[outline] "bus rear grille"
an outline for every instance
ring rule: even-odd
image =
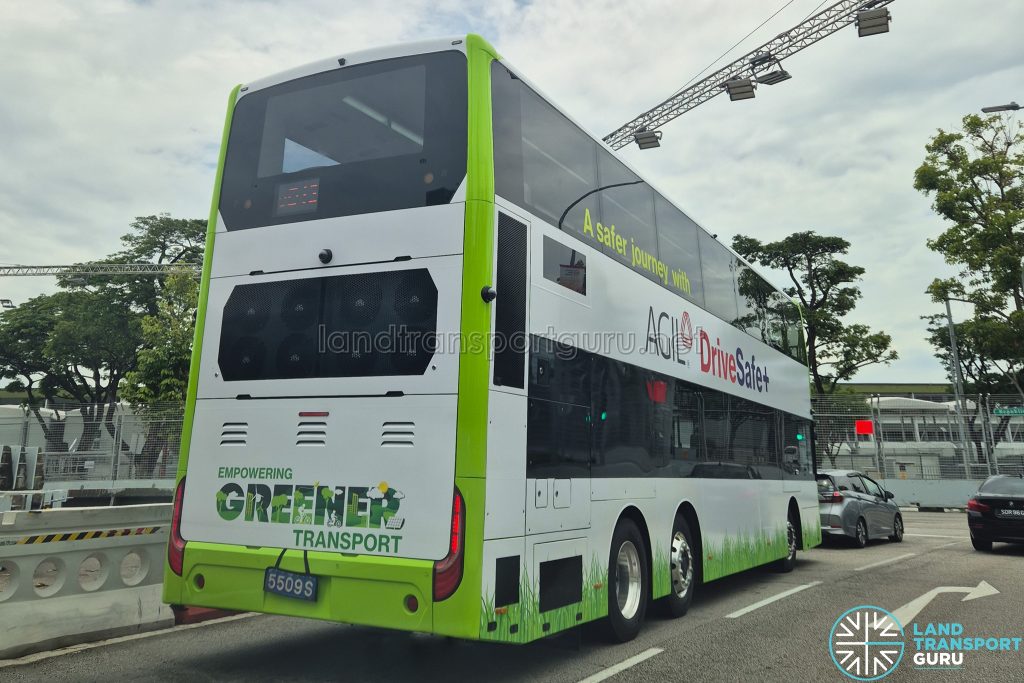
[[[222,426],[220,441],[220,446],[245,446],[247,442],[248,430],[248,426],[247,422],[225,422]]]
[[[305,420],[300,420],[297,425],[296,446],[311,447],[323,447],[326,445],[327,425],[325,421]]]
[[[384,422],[382,426],[381,447],[414,447],[415,426],[415,422]]]

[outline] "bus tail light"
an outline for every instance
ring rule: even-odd
[[[183,498],[184,494],[185,478],[183,477],[176,487],[173,505],[170,535],[168,546],[168,563],[172,571],[178,576],[182,576],[183,572],[184,554],[186,542],[181,536],[180,531]]]
[[[988,505],[980,502],[973,498],[968,501],[967,505],[967,509],[973,511],[981,513],[987,512],[991,511],[991,507]]]
[[[454,492],[452,510],[450,544],[447,556],[434,564],[433,585],[433,598],[435,602],[444,600],[450,597],[459,586],[463,574],[466,520],[464,500],[457,486]]]

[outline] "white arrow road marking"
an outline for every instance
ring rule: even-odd
[[[976,587],[936,587],[894,611],[893,615],[904,628],[938,595],[944,593],[964,593],[968,594],[960,602],[967,601],[997,594],[1000,592],[985,581],[981,581]]]

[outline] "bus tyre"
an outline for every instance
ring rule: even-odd
[[[786,529],[787,547],[787,553],[786,557],[776,562],[775,567],[776,571],[783,573],[787,573],[792,571],[796,566],[797,544],[797,528],[793,518],[791,516],[787,521]]]
[[[862,517],[857,522],[854,539],[853,540],[856,547],[863,548],[867,545],[868,539],[868,535],[866,523]]]
[[[685,519],[680,515],[676,515],[671,540],[669,562],[669,594],[663,601],[665,612],[674,619],[686,614],[692,601],[696,583],[695,548],[691,532]]]
[[[608,638],[614,642],[628,642],[636,637],[643,623],[650,594],[649,575],[643,538],[635,523],[626,517],[618,522],[613,534],[608,565],[608,617],[606,621]]]

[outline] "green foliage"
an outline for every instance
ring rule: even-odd
[[[127,373],[123,395],[126,400],[136,404],[150,404],[163,402],[184,403],[187,388],[194,330],[193,321],[198,302],[198,281],[189,274],[176,274],[167,277],[158,305],[156,315],[145,315],[141,321],[143,344],[137,355],[137,367],[131,372]]]
[[[943,255],[947,262],[960,268],[957,279],[936,280],[927,288],[934,301],[953,300],[972,304],[975,316],[957,326],[962,371],[981,384],[994,384],[993,370],[1024,397],[1024,288],[1021,265],[1024,253],[1024,128],[1012,117],[971,115],[963,117],[961,130],[954,132],[939,130],[926,146],[926,160],[915,172],[914,188],[933,198],[933,209],[949,223],[937,238],[928,240],[928,247]],[[933,317],[928,317],[930,338],[940,358],[951,371],[948,337],[943,341]]]
[[[792,283],[784,292],[800,301],[805,321],[808,365],[814,387],[818,394],[833,393],[839,382],[848,381],[863,367],[877,363],[888,364],[899,356],[890,347],[892,338],[883,332],[872,332],[867,325],[845,323],[842,318],[853,310],[862,293],[855,284],[865,271],[838,258],[848,252],[850,243],[841,237],[819,235],[811,230],[792,234],[780,241],[766,243],[751,237],[739,235],[733,239],[733,248],[750,261],[786,273]]]

